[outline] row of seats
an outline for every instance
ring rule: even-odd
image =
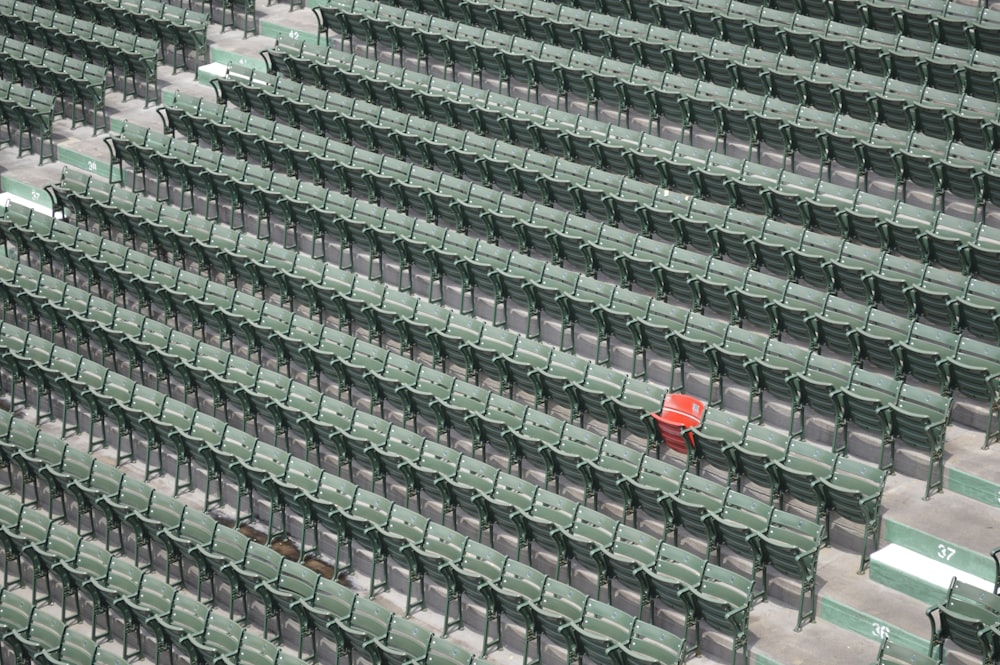
[[[549,399],[559,399],[566,385],[583,385],[588,379],[601,386],[604,395],[624,417],[614,424],[642,435],[652,451],[658,437],[645,423],[647,414],[661,407],[663,389],[633,380],[612,369],[594,366],[535,340],[524,338],[406,294],[398,294],[350,272],[250,238],[239,232],[229,233],[198,218],[170,219],[151,210],[140,222],[146,227],[143,236],[151,238],[150,247],[168,247],[180,257],[200,256],[200,265],[215,264],[234,280],[237,272],[249,279],[257,292],[266,286],[280,289],[285,300],[293,295],[308,303],[313,312],[325,310],[348,320],[354,317],[368,326],[369,339],[376,340],[384,336],[395,338],[403,351],[419,348],[433,355],[435,367],[448,360],[464,363],[466,378],[474,378],[482,371],[498,381],[503,392],[517,385],[536,395],[538,405]],[[68,172],[62,186],[50,189],[58,208],[74,210],[80,218],[93,217],[103,206],[108,209],[108,229],[124,226],[119,222],[112,222],[118,203],[135,211],[148,199],[95,180],[74,180]],[[248,259],[247,251],[259,258],[268,257],[258,266],[255,259]],[[319,369],[310,367],[311,376]]]
[[[0,69],[5,79],[19,81],[31,88],[43,88],[61,100],[64,116],[68,103],[73,127],[87,119],[87,104],[91,106],[93,114],[92,119],[95,136],[97,131],[107,129],[108,125],[105,98],[107,71],[105,67],[74,58],[9,37],[3,37],[0,43]]]
[[[489,210],[528,222],[516,225],[516,237],[507,240],[519,243],[525,252],[544,243],[552,247],[553,260],[560,261],[566,253],[563,247],[591,246],[590,257],[574,263],[595,266],[594,256],[608,251],[614,259],[615,274],[625,265],[630,276],[645,271],[689,274],[694,310],[706,305],[728,315],[734,324],[745,319],[768,327],[773,335],[784,331],[815,348],[827,342],[822,324],[830,319],[814,318],[816,312],[841,315],[835,325],[846,325],[859,342],[858,353],[870,344],[883,345],[883,333],[872,343],[864,330],[909,330],[901,346],[893,346],[891,366],[898,378],[912,371],[919,379],[935,383],[946,393],[956,380],[943,354],[962,355],[957,366],[990,377],[1000,373],[1000,366],[992,361],[992,346],[944,333],[918,322],[913,323],[873,310],[870,305],[855,305],[833,294],[823,294],[747,268],[741,269],[680,248],[628,234],[617,248],[602,226],[559,213],[550,221],[544,219],[549,210],[528,205],[517,209],[521,198],[512,201],[499,195],[487,198],[480,189],[469,188],[456,198],[456,205]],[[298,173],[310,172],[320,176],[320,183],[337,181],[344,164],[365,166],[372,176],[396,176],[395,187],[417,190],[408,200],[419,201],[421,181],[429,188],[461,190],[461,181],[386,157],[382,157],[270,121],[251,122],[250,117],[238,116],[193,97],[183,100],[194,113],[178,110],[177,98],[165,108],[168,129],[193,130],[195,136],[214,136],[222,146],[249,154],[252,145],[263,146],[266,157],[282,154]],[[553,174],[552,192],[560,191],[557,158],[545,158],[507,145],[477,146],[464,135],[456,147],[428,147],[420,138],[404,143],[402,137],[394,141],[397,146],[419,144],[424,155],[437,153],[438,168],[446,168],[448,162],[472,163],[481,171],[525,172],[519,180],[548,180],[547,174]],[[878,275],[869,275],[877,291],[903,284],[920,294],[912,275],[895,275],[885,266]],[[605,196],[587,168],[587,176],[564,178],[570,182],[585,182],[587,187],[570,186],[568,191],[585,190],[578,196],[587,200],[590,186],[594,198]],[[977,399],[987,394],[989,380],[971,378],[964,392]],[[923,298],[921,308],[911,306],[909,314],[933,320],[930,298]],[[601,337],[610,338],[612,331],[606,316],[598,321]],[[916,355],[927,354],[931,363],[911,361],[907,352],[911,347]],[[626,205],[640,205],[624,193],[624,183],[615,189]],[[954,294],[949,294],[943,310],[955,310]],[[447,144],[446,131],[433,128],[437,140]],[[641,357],[641,339],[633,339],[635,358]],[[206,131],[196,130],[198,119],[209,125]],[[869,359],[880,367],[883,359],[872,353]],[[648,186],[651,199],[662,190]],[[672,279],[660,277],[655,281],[669,283]],[[567,238],[566,229],[571,227],[575,233]],[[887,288],[879,277],[891,281]],[[424,207],[425,217],[434,215]],[[933,344],[921,343],[933,338]]]
[[[717,36],[739,44],[749,44],[769,51],[793,54],[800,58],[815,59],[844,68],[857,69],[878,76],[889,76],[909,83],[920,84],[926,83],[945,90],[969,94],[991,100],[997,99],[998,89],[992,73],[996,54],[983,49],[966,38],[963,29],[941,21],[942,34],[914,37],[877,27],[851,25],[832,19],[748,4],[734,0],[699,0],[693,5],[684,5],[676,0],[658,0],[651,4],[654,22],[709,37]],[[621,3],[612,2],[601,6],[613,14],[620,14]],[[954,28],[948,39],[941,39]]]
[[[931,624],[930,647],[929,653],[939,663],[944,662],[946,641],[951,641],[959,648],[979,656],[983,663],[994,662],[1000,651],[1000,598],[976,585],[953,578],[950,584],[944,601],[926,609]]]
[[[990,198],[994,180],[990,153],[915,132],[897,130],[882,125],[713,84],[529,40],[363,0],[330,0],[321,8],[325,27],[345,22],[355,32],[374,30],[380,44],[392,44],[395,50],[404,50],[466,65],[470,57],[503,81],[520,80],[538,95],[539,86],[578,94],[592,107],[603,101],[613,103],[622,112],[633,109],[648,113],[651,121],[662,116],[705,127],[716,132],[716,147],[730,135],[751,142],[759,140],[790,152],[798,148],[809,154],[823,151],[817,136],[826,135],[832,159],[856,169],[856,183],[871,170],[895,180],[895,195],[905,197],[907,181],[932,189],[938,197],[950,190],[980,206]],[[794,127],[799,133],[792,144],[781,126]],[[460,49],[464,49],[467,57],[456,59]],[[804,141],[814,144],[809,148],[802,148]]]
[[[992,150],[997,140],[997,104],[993,101],[939,90],[927,84],[912,84],[813,61],[812,50],[808,58],[776,54],[715,38],[709,38],[538,0],[507,0],[494,4],[484,0],[463,3],[460,9],[432,3],[415,3],[408,0],[395,0],[389,4],[561,46],[740,89],[760,95],[771,95],[790,103],[810,105],[828,112],[844,113],[863,120],[885,123],[897,129],[915,130],[943,140],[958,140],[975,148]]]
[[[7,462],[31,474],[36,484],[43,479],[49,497],[60,496],[64,520],[67,515],[67,496],[74,499],[78,515],[104,513],[109,529],[120,530],[124,524],[134,531],[135,560],[139,561],[144,541],[151,554],[154,542],[180,561],[181,581],[186,563],[193,562],[198,568],[197,597],[200,602],[204,593],[214,601],[218,593],[215,580],[225,580],[230,588],[231,618],[236,616],[235,600],[249,594],[272,609],[290,610],[300,623],[299,657],[303,650],[303,638],[311,634],[315,637],[316,630],[335,639],[339,647],[358,647],[371,657],[383,651],[406,656],[433,665],[467,665],[478,662],[472,654],[386,610],[334,580],[275,556],[268,547],[218,523],[214,518],[139,481],[6,412],[0,415],[4,434],[0,452]],[[35,546],[44,551],[57,550],[67,556],[66,564],[73,565],[73,552],[78,552],[77,537],[67,530],[50,534],[45,542]],[[66,603],[63,607],[64,616],[74,610]],[[50,517],[56,516],[50,505]],[[142,568],[148,573],[150,564]]]
[[[0,325],[5,366],[35,367],[47,350],[51,360],[42,361],[50,374],[75,375],[62,389],[72,391],[98,391],[104,405],[126,402],[149,420],[164,420],[162,427],[176,434],[195,436],[193,419],[210,425],[213,435],[196,439],[200,455],[211,454],[219,437],[236,440],[227,449],[225,474],[238,475],[245,487],[248,482],[274,498],[293,466],[298,482],[288,481],[293,504],[316,501],[317,520],[325,524],[331,522],[335,531],[372,552],[386,552],[377,543],[384,529],[399,548],[399,556],[416,555],[425,573],[443,572],[441,583],[451,584],[450,571],[461,568],[467,548],[477,547],[469,539],[436,524],[424,522],[426,529],[414,533],[411,525],[422,522],[420,516],[381,497],[326,474],[317,467],[283,453],[163,395],[140,386],[126,377],[109,372],[104,366],[57,347],[8,323]],[[563,645],[573,662],[579,645],[582,653],[613,653],[631,648],[639,621],[624,622],[621,612],[527,566],[485,547],[479,560],[494,561],[494,575],[485,581],[493,584],[503,612],[517,616],[527,627],[525,649],[543,633]],[[687,606],[692,626],[701,617],[720,630],[734,633],[734,652],[742,646],[745,661],[750,600],[744,592],[742,609],[733,605],[733,573],[713,568],[713,576],[673,597]],[[684,652],[684,640],[647,624],[642,627],[640,646],[663,662],[677,662]],[[68,362],[61,373],[50,356],[59,355]],[[324,484],[311,490],[301,487],[308,482],[314,484],[323,479]],[[239,448],[239,440],[248,441],[253,445]],[[732,611],[739,611],[740,619],[734,622]],[[272,551],[273,557],[284,562],[283,557]],[[317,495],[322,488],[328,489],[323,497]],[[520,488],[512,494],[522,498]],[[382,563],[376,556],[372,564]]]
[[[4,123],[6,131],[5,143],[17,145],[19,158],[26,152],[34,152],[35,138],[38,139],[39,164],[44,163],[46,159],[55,159],[55,150],[52,131],[55,111],[55,97],[39,90],[0,80],[0,122]],[[17,127],[16,140],[12,125]]]
[[[36,571],[34,582],[38,583],[38,574],[56,569],[73,588],[89,595],[92,600],[92,623],[96,638],[98,615],[102,613],[109,624],[111,612],[122,619],[125,627],[123,657],[120,663],[143,653],[140,626],[156,640],[157,654],[179,649],[194,662],[217,662],[219,658],[232,658],[248,664],[273,665],[284,663],[305,665],[303,661],[281,651],[271,642],[255,635],[249,629],[167,583],[153,572],[145,571],[106,550],[103,545],[80,537],[74,530],[31,508],[24,506],[18,497],[3,493],[0,497],[0,544],[9,558],[31,556],[42,568]],[[50,658],[60,651],[59,643],[66,641],[67,658],[77,657],[93,646],[93,641],[80,637],[55,615],[41,608],[34,612],[27,611],[27,629],[31,634],[33,625],[39,633],[49,633],[46,638],[33,636],[51,649]],[[137,633],[138,646],[129,648],[132,631]],[[249,578],[255,579],[254,571],[247,571]],[[53,662],[76,662],[62,659]]]
[[[814,447],[805,445],[793,451],[787,434],[732,413],[709,408],[700,426],[689,433],[696,443],[687,463],[706,461],[728,472],[730,484],[744,477],[771,489],[771,500],[787,491],[817,509],[817,523],[826,518],[828,534],[830,510],[865,526],[861,568],[866,565],[869,539],[878,542],[879,505],[886,474],[868,465],[836,453],[822,454]],[[170,248],[176,258],[193,249],[201,262],[225,273],[238,272],[259,290],[262,282],[282,293],[284,301],[292,292],[312,308],[341,309],[334,301],[339,297],[356,298],[350,287],[363,281],[338,272],[331,266],[310,266],[311,261],[263,242],[237,236],[223,242],[217,229],[209,234],[192,233],[196,223],[189,217],[172,221],[162,214],[155,223],[146,221],[154,215],[140,213],[134,222],[147,224],[147,246]],[[492,368],[502,386],[512,381],[538,394],[560,395],[560,386],[570,385],[602,369],[593,367],[578,375],[571,358],[560,352],[538,355],[535,342],[521,338],[515,343],[495,329],[454,315],[419,315],[429,307],[409,296],[400,295],[398,307],[378,297],[366,299],[368,311],[414,312],[409,322],[431,322],[424,334],[467,358],[467,367]],[[125,197],[91,179],[84,188],[52,188],[56,209],[73,210],[79,220],[96,217],[100,226],[129,235],[121,214],[125,209],[135,214],[144,197]],[[614,465],[621,467],[622,477],[639,479],[632,496],[615,497],[628,513],[638,501],[654,512],[659,510],[656,498],[648,502],[646,488],[654,474],[638,455],[614,455]],[[623,487],[618,481],[602,483],[604,492]],[[646,385],[625,381],[627,391]],[[306,373],[311,376],[320,371],[310,363]],[[660,437],[656,433],[648,445],[657,445]],[[275,349],[276,358],[287,355],[283,350]],[[623,467],[621,459],[631,458],[629,465]],[[633,399],[620,399],[622,404],[634,403]],[[171,303],[160,301],[166,312]],[[74,182],[64,177],[64,186]],[[314,282],[309,275],[322,276]],[[588,486],[598,486],[592,478]],[[549,467],[554,461],[542,460]],[[435,348],[435,357],[443,354]]]
[[[679,524],[708,541],[709,552],[724,543],[734,546],[737,552],[752,559],[757,570],[773,559],[805,561],[803,545],[814,559],[806,568],[777,565],[780,570],[803,577],[803,603],[807,588],[811,588],[821,536],[820,526],[774,510],[771,506],[665,464],[642,460],[641,456],[603,441],[590,442],[563,422],[527,412],[519,417],[521,425],[494,420],[491,427],[507,430],[529,458],[547,469],[547,477],[564,473],[582,478],[586,496],[606,487],[618,488],[630,512],[636,507],[628,470],[631,464],[634,478],[642,472],[673,479],[677,489],[656,499],[665,522],[665,535]],[[341,339],[317,325],[293,318],[286,338],[292,355],[304,354],[306,347],[293,338],[325,338],[329,347],[339,342],[351,355],[332,360],[327,371],[335,377],[343,372],[361,374],[369,382],[393,387],[396,394],[412,391],[417,404],[423,396],[428,407],[413,406],[433,419],[444,409],[475,413],[475,405],[485,405],[492,416],[514,412],[513,406],[460,383],[396,356],[376,353],[377,348],[354,340]],[[397,461],[393,464],[378,463],[373,482],[394,470],[414,495],[458,477],[462,455],[426,442],[407,449],[406,443],[390,436],[385,444]],[[599,548],[610,549],[616,537],[634,540],[640,536],[611,518],[601,517],[546,491],[536,490],[523,507],[535,517],[542,520],[541,505],[550,506],[545,522],[574,538],[586,533],[600,538]],[[52,280],[52,285],[42,286],[45,279],[9,264],[4,282],[14,300],[21,302],[25,294],[62,293],[62,303],[53,306],[82,311],[98,306],[93,299],[72,308],[65,304],[68,298],[66,284]],[[260,313],[257,325],[266,336],[281,334],[267,324],[276,314],[252,299],[242,305],[230,305],[232,319],[240,318],[242,310],[255,309]],[[574,548],[557,536],[554,540],[560,562],[565,561],[568,575],[571,559],[594,558],[603,579],[610,577],[599,557],[573,556]],[[216,299],[206,297],[203,304],[177,303],[215,313],[238,299],[232,294],[217,293]],[[473,465],[475,476],[486,480],[483,493],[494,483],[517,484],[484,464],[479,468]],[[531,558],[531,544],[537,527],[518,523],[518,533]],[[442,492],[442,517],[458,503],[452,494]],[[287,404],[312,402],[316,399],[290,393],[284,400]],[[500,509],[496,506],[480,510],[480,536],[485,516]],[[142,326],[143,336],[134,342],[146,345],[146,333],[154,334],[148,323]],[[436,389],[450,387],[451,394],[444,398],[434,397]],[[331,357],[330,349],[313,348],[315,356]],[[382,371],[364,369],[375,358]],[[337,453],[342,462],[351,456],[349,448]],[[791,557],[780,558],[777,548],[792,553]],[[352,427],[362,428],[357,416],[352,417]],[[184,343],[176,333],[170,342]],[[52,301],[41,298],[40,309]],[[591,530],[583,533],[581,524],[588,524]],[[377,460],[368,452],[373,468]],[[149,274],[156,269],[147,263]],[[265,379],[258,373],[257,384]]]
[[[56,662],[78,665],[126,665],[127,661],[69,626],[48,610],[38,606],[23,595],[11,584],[0,591],[0,638],[12,651],[18,662],[39,662],[45,659]]]
[[[148,39],[156,40],[160,45],[161,60],[170,45],[172,49],[173,74],[183,68],[188,69],[187,57],[189,53],[194,55],[194,70],[198,67],[208,55],[206,33],[210,18],[205,14],[154,0],[40,0],[35,4],[79,17],[84,20],[115,28]]]
[[[995,254],[991,256],[992,232],[986,225],[878,197],[692,147],[521,100],[514,99],[465,84],[438,79],[357,56],[343,55],[326,49],[320,70],[330,74],[323,84],[339,92],[413,114],[549,152],[564,153],[569,157],[668,187],[697,192],[688,172],[697,169],[705,174],[705,185],[731,180],[737,185],[739,206],[838,234],[846,234],[867,244],[882,245],[912,258],[936,262],[952,270],[996,276],[993,270],[997,263]],[[282,85],[279,78],[270,102],[274,108],[290,105],[280,98],[298,100],[299,106],[324,104],[326,97],[297,92],[295,85]],[[308,48],[305,43],[280,40],[274,49],[265,52],[276,69],[285,52],[295,59]],[[690,216],[706,204],[690,197],[679,197],[674,203],[679,214]],[[233,67],[230,74],[217,85],[217,92],[229,81],[261,80]],[[748,214],[740,210],[714,215],[718,220]],[[313,117],[303,110],[300,121],[304,127],[313,124]],[[889,237],[875,231],[884,227],[894,232]],[[301,58],[307,64],[315,61],[319,54]],[[724,203],[729,194],[723,186]],[[300,67],[293,75],[304,75]]]
[[[880,435],[887,444],[898,435],[905,441],[930,451],[936,461],[943,447],[943,431],[950,416],[951,398],[829,358],[692,312],[687,308],[674,306],[630,292],[628,303],[620,297],[613,303],[616,287],[459,234],[454,238],[433,225],[295,180],[279,185],[279,174],[218,153],[211,157],[199,147],[145,131],[145,144],[141,150],[124,150],[126,145],[136,146],[123,133],[109,139],[115,164],[135,160],[140,171],[147,167],[145,153],[177,166],[178,180],[200,188],[214,178],[218,184],[211,195],[232,185],[249,190],[239,196],[244,200],[259,201],[261,187],[280,199],[312,208],[312,217],[291,211],[304,227],[317,224],[318,210],[329,216],[336,206],[345,207],[350,225],[358,225],[357,236],[379,229],[393,240],[400,235],[420,238],[421,250],[442,247],[453,261],[456,255],[467,260],[471,270],[483,272],[479,283],[500,283],[505,291],[494,293],[497,306],[502,302],[497,296],[521,297],[530,311],[529,324],[544,312],[561,314],[563,337],[577,326],[598,330],[592,311],[603,308],[606,319],[613,315],[635,322],[650,336],[663,334],[663,330],[681,331],[679,323],[685,321],[683,333],[702,345],[726,345],[756,362],[762,388],[790,402],[795,399],[795,412],[800,412],[804,399],[787,388],[787,377],[812,370],[815,404],[825,406],[827,415],[843,426],[849,419]],[[833,393],[841,394],[848,403],[848,419],[841,420],[831,403]],[[876,410],[871,391],[882,393]],[[369,222],[362,213],[366,207],[370,209]],[[665,327],[654,331],[657,320]],[[256,169],[262,175],[250,177]],[[149,161],[150,172],[157,168]]]
[[[78,59],[103,66],[121,75],[123,83],[123,100],[138,94],[138,79],[142,79],[145,85],[144,100],[148,103],[159,103],[159,91],[156,71],[160,47],[157,41],[145,38],[111,27],[99,25],[72,15],[59,13],[21,0],[5,0],[0,5],[0,32],[26,42],[39,42],[44,48],[69,55]]]

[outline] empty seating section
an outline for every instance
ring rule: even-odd
[[[8,0],[0,5],[0,32],[26,42],[34,42],[45,48],[70,55],[78,59],[100,64],[112,70],[114,77],[121,77],[124,100],[138,93],[139,79],[145,84],[144,97],[148,104],[159,102],[158,80],[156,74],[160,46],[158,41],[144,38],[123,30],[98,24],[18,0]]]
[[[179,648],[193,659],[256,653],[257,662],[286,662],[294,664],[305,662],[279,651],[272,643],[251,633],[248,628],[223,615],[221,610],[209,608],[185,592],[178,590],[152,574],[110,554],[98,541],[82,539],[71,528],[58,524],[41,512],[22,506],[17,498],[2,494],[0,501],[6,553],[10,555],[31,555],[43,569],[34,571],[43,575],[57,568],[75,585],[74,593],[84,592],[92,596],[96,612],[113,611],[138,633],[140,626],[157,640],[157,650]],[[18,596],[5,594],[1,606],[12,610],[3,614],[5,620],[15,621],[17,616],[27,614],[23,627],[14,623],[7,628],[12,632],[26,631],[17,643],[29,653],[44,646],[50,657],[60,653],[67,658],[79,658],[74,649],[92,651],[113,663],[130,662],[124,659],[141,651],[129,649],[127,627],[124,658],[109,654],[67,627],[65,623],[49,611],[18,602]],[[142,508],[133,509],[128,515],[143,515]],[[182,525],[176,523],[164,529],[176,529]],[[183,511],[172,514],[179,521]],[[59,659],[54,662],[81,662]],[[201,544],[193,542],[192,551]]]
[[[110,665],[125,665],[128,661],[67,626],[62,620],[38,607],[30,600],[18,594],[16,590],[4,588],[0,593],[0,627],[3,631],[3,640],[11,649],[20,662],[36,662],[45,659],[54,659],[58,662],[83,663],[98,662]],[[20,526],[16,523],[3,525],[5,529]],[[9,505],[10,514],[16,514],[15,505]]]
[[[40,0],[34,4],[63,13],[72,13],[83,20],[132,32],[138,37],[159,41],[161,59],[169,49],[171,56],[170,63],[176,73],[179,69],[198,68],[208,56],[206,32],[210,18],[206,13],[153,0],[97,0],[93,2],[73,3],[68,7],[59,0]],[[188,62],[188,55],[193,55],[193,63]],[[233,1],[234,6],[244,3]],[[72,12],[65,12],[71,6]]]
[[[835,243],[828,242],[808,230],[804,231],[800,227],[784,226],[775,220],[767,220],[764,229],[774,229],[774,242],[778,242],[783,246],[772,253],[767,234],[761,234],[759,228],[747,219],[747,241],[759,249],[757,259],[772,266],[776,261],[780,267],[788,262],[790,255],[784,249],[789,246],[802,248],[793,258],[795,271],[811,283],[830,289],[841,287],[851,293],[859,289],[869,297],[874,297],[865,286],[857,285],[858,276],[854,265],[846,266],[839,272],[829,269],[812,270],[810,266],[816,263],[830,261],[828,265],[832,268],[832,261],[853,263],[851,259],[856,258],[872,266],[872,272],[882,272],[890,262],[911,275],[911,280],[916,280],[919,273],[923,273],[928,285],[954,279],[950,272],[937,273],[935,268],[926,269],[915,265],[904,267],[905,261],[884,251],[880,253],[868,252],[845,239]],[[979,327],[981,320],[984,327],[981,331],[991,339],[996,339],[992,318],[983,319],[978,315],[979,307],[987,307],[989,312],[988,298],[979,298],[976,293],[986,294],[993,288],[975,277],[969,279],[965,295],[958,299],[951,300],[951,306],[944,308],[954,313],[953,326],[961,326],[960,319],[966,323],[970,329]],[[657,213],[648,212],[654,208],[644,208],[645,214],[640,216],[640,230],[650,227],[659,227],[660,233],[673,235],[671,229],[679,228],[696,229],[692,213],[686,213],[680,220],[669,211],[670,198],[658,195],[657,207],[667,208],[662,222],[656,220]],[[920,299],[922,308],[917,308],[917,296],[915,290],[909,304],[903,308],[910,314],[916,315],[918,310],[935,318],[941,318],[932,312],[933,297]],[[742,220],[731,211],[723,212],[720,206],[720,214],[726,226],[738,226]],[[890,290],[879,289],[879,293],[890,293],[893,286],[901,283],[889,273],[883,281]],[[236,92],[225,92],[230,84],[236,82],[235,77],[226,80],[220,88],[229,98]],[[642,281],[644,269],[631,273],[630,278]],[[719,230],[705,238],[705,242],[711,244],[713,237],[718,237],[724,232]],[[609,241],[614,238],[613,231],[605,229],[601,231]],[[632,259],[634,263],[638,258],[640,244],[636,244]],[[744,246],[738,237],[731,243],[740,248]],[[693,210],[689,200],[680,210]],[[860,275],[861,280],[880,279],[876,276],[871,277]],[[817,250],[830,259],[819,258],[814,254]],[[197,135],[197,129],[190,127],[186,130],[193,135]],[[924,294],[935,289],[918,288]],[[760,234],[760,238],[754,238],[751,234],[751,227],[754,234]],[[441,136],[447,136],[447,130],[441,130]],[[629,262],[615,260],[614,265]],[[598,256],[592,250],[589,257]],[[456,153],[444,151],[451,156]],[[706,214],[705,218],[710,220],[710,215]],[[645,283],[652,281],[649,277]],[[439,131],[436,125],[434,131]],[[678,236],[682,241],[684,236]],[[238,135],[234,140],[239,141]],[[772,259],[771,254],[777,255]]]
[[[18,662],[114,663],[160,660],[257,665],[339,662],[484,665],[494,649],[509,649],[527,665],[680,663],[697,654],[749,665],[760,602],[776,602],[797,633],[827,612],[822,548],[847,545],[864,574],[881,542],[883,490],[895,472],[918,475],[924,500],[943,490],[964,451],[946,445],[953,419],[1000,440],[1000,238],[993,222],[1000,199],[1000,50],[996,12],[930,0],[315,0],[316,40],[272,22],[261,68],[201,64],[221,54],[207,25],[258,35],[255,1],[0,0],[0,143],[55,160],[54,117],[93,126],[110,152],[110,178],[68,168],[47,188],[51,210],[5,201],[0,209],[0,522],[0,649]],[[942,663],[953,646],[989,663],[1000,657],[1000,603],[989,592],[955,579],[926,611],[931,629],[927,656],[886,637],[876,651],[878,663]],[[163,132],[147,127],[153,111],[111,125],[104,104],[110,87],[157,104]],[[198,71],[199,95],[159,88],[157,67]]]
[[[100,130],[109,128],[104,101],[106,85],[107,71],[105,67],[74,58],[9,37],[3,37],[0,46],[0,70],[6,79],[23,83],[26,87],[41,88],[60,100],[62,115],[71,117],[73,126],[88,119],[88,106],[95,134]]]
[[[242,13],[242,23],[244,39],[250,34],[258,34],[258,23],[256,13],[256,0],[202,0],[199,11],[206,12],[209,18],[214,20],[214,15],[217,9],[222,13],[222,19],[220,23],[223,32],[228,28],[237,29],[237,12]],[[190,6],[195,5],[191,1]]]

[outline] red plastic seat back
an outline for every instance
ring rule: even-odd
[[[686,438],[683,434],[684,429],[695,427],[701,424],[705,410],[705,403],[698,399],[684,394],[674,393],[666,396],[660,413],[651,414],[659,429],[664,444],[669,448],[685,455],[694,444],[693,438],[689,433]]]

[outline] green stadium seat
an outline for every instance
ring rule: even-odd
[[[926,613],[931,623],[930,656],[936,656],[939,662],[944,659],[944,648],[946,640],[951,640],[961,649],[977,655],[985,661],[992,659],[997,649],[996,628],[1000,611],[1000,605],[991,599],[990,594],[976,587],[953,578],[944,601],[936,606],[929,607]]]

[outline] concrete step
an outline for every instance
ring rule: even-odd
[[[889,544],[871,557],[870,577],[872,581],[901,592],[924,603],[928,607],[934,606],[944,601],[951,583],[954,578],[993,593],[993,582],[971,574],[949,565],[941,560],[925,556],[899,545]],[[941,555],[947,556],[955,551],[942,545]]]

